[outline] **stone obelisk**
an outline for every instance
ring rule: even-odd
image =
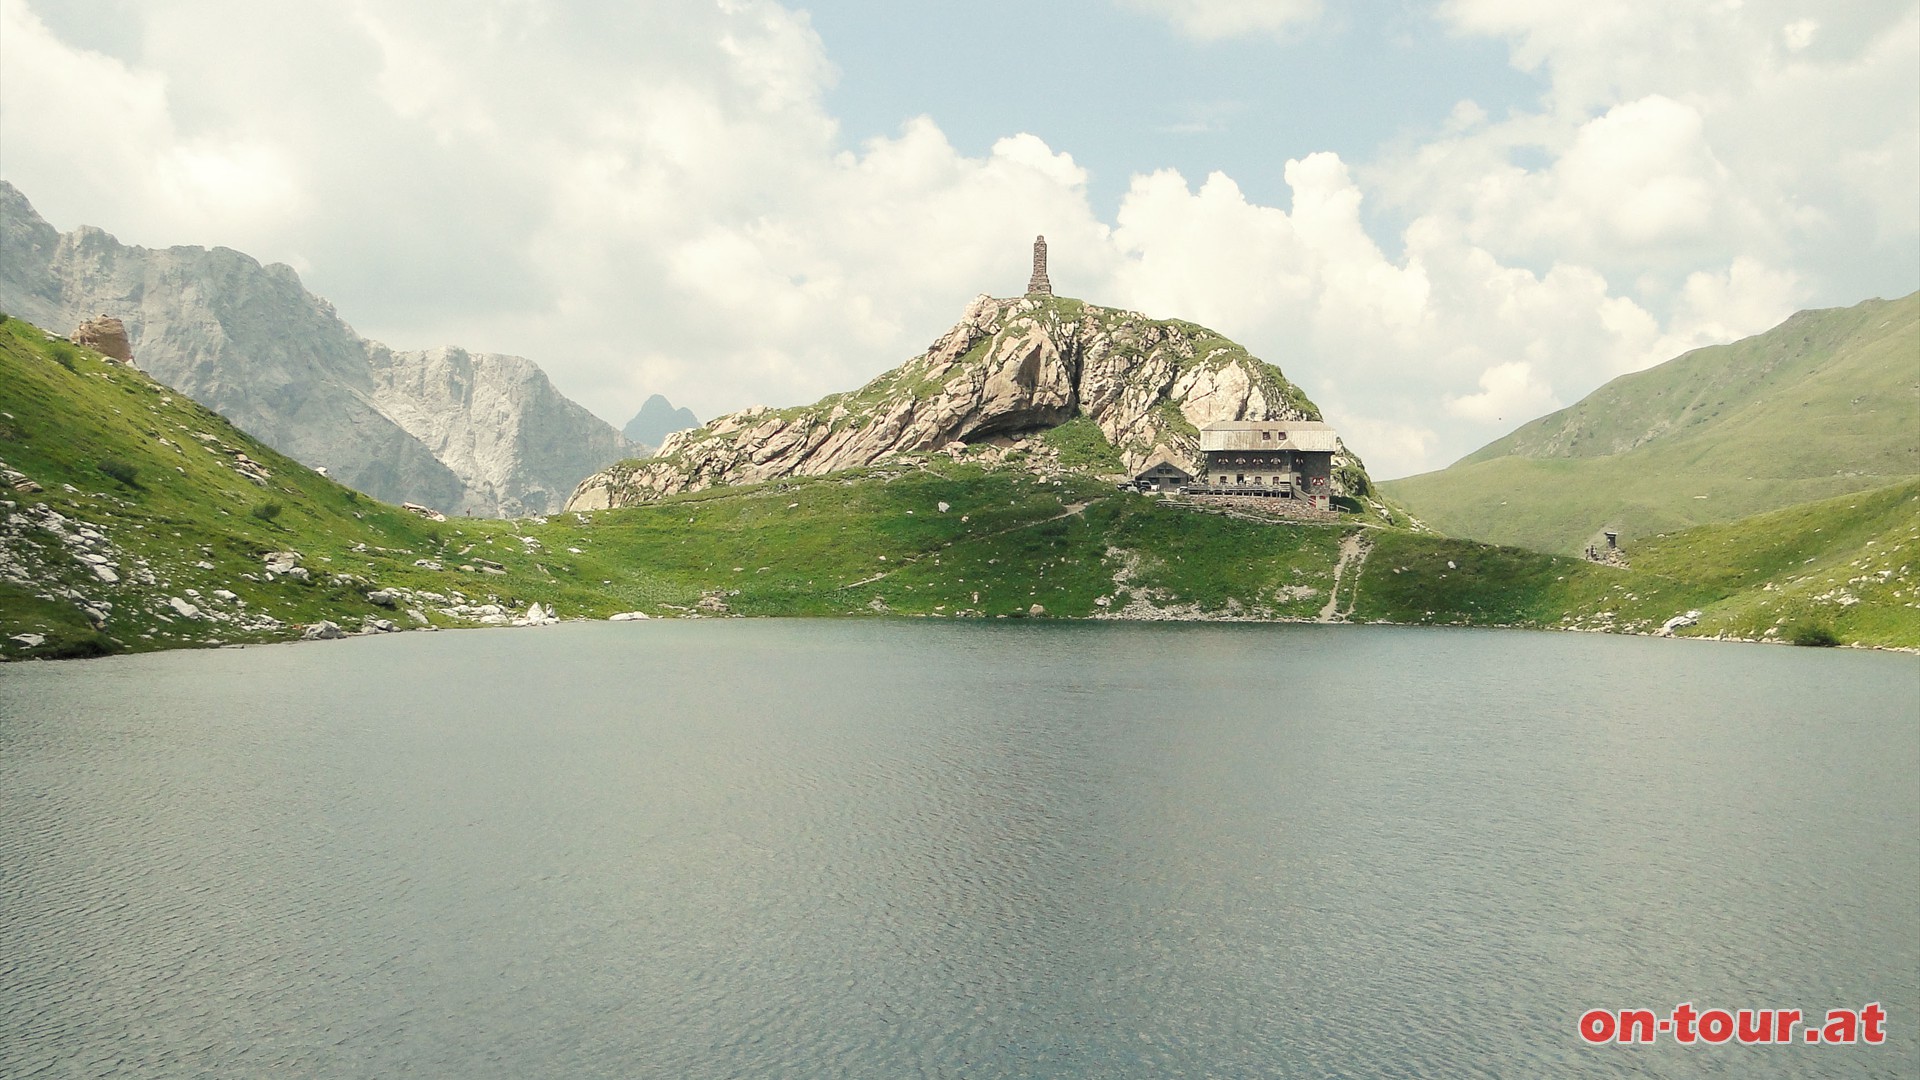
[[[1037,236],[1034,244],[1033,253],[1032,275],[1027,287],[1027,295],[1052,295],[1052,290],[1047,271],[1047,246],[1044,236]]]

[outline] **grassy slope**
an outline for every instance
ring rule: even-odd
[[[244,630],[212,619],[183,619],[167,605],[171,596],[232,616],[264,612],[288,624],[392,614],[364,601],[364,590],[332,576],[383,574],[437,548],[433,524],[335,484],[242,434],[220,417],[139,373],[102,360],[90,351],[47,340],[40,330],[18,320],[7,320],[0,333],[0,458],[46,487],[42,494],[0,491],[13,510],[5,514],[8,554],[25,563],[32,586],[0,580],[0,655],[52,655],[284,637],[286,632]],[[26,509],[46,505],[79,526],[94,527],[108,538],[119,583],[99,581],[51,532],[26,525]],[[262,552],[287,549],[302,551],[317,580],[312,583],[249,581],[244,575],[260,576]],[[272,474],[265,489],[242,477],[220,445],[241,450]],[[74,601],[105,601],[115,606],[105,629],[96,633]],[[100,462],[113,460],[135,467],[131,485],[100,472]],[[222,587],[237,593],[245,605],[194,600]],[[46,635],[45,645],[30,650],[9,639],[16,632]],[[283,508],[272,522],[253,516],[252,509],[270,501]],[[212,435],[211,446],[193,436]]]
[[[1650,539],[1638,548],[1630,571],[1517,549],[1382,530],[1361,579],[1355,618],[1405,622],[1530,625],[1643,633],[1656,630],[1673,615],[1699,610],[1699,624],[1677,630],[1682,636],[1718,636],[1757,640],[1793,640],[1801,630],[1825,629],[1837,642],[1920,649],[1920,479],[1901,484]]]
[[[1570,408],[1532,422],[1445,470],[1381,484],[1388,495],[1443,533],[1549,551],[1576,553],[1601,527],[1616,526],[1631,545],[1643,537],[1883,486],[1920,472],[1920,293],[1894,301],[1869,301],[1851,308],[1803,312],[1771,331],[1733,344],[1698,350],[1655,368],[1619,378]]]
[[[1697,632],[1750,638],[1793,637],[1797,629],[1825,628],[1841,641],[1920,647],[1920,479],[1649,540],[1635,555],[1635,569],[1692,582],[1713,594]]]
[[[627,509],[517,523],[467,518],[436,524],[353,493],[258,444],[199,406],[134,372],[74,349],[74,371],[56,364],[40,331],[10,320],[0,331],[0,459],[47,485],[43,494],[10,493],[0,543],[31,584],[0,584],[0,657],[66,655],[285,638],[321,618],[358,630],[369,617],[410,625],[409,606],[440,627],[472,624],[472,606],[491,602],[518,611],[535,600],[576,618],[639,610],[658,616],[717,610],[749,615],[899,614],[1022,616],[1036,603],[1057,617],[1118,613],[1311,619],[1325,604],[1342,541],[1364,531],[1357,517],[1326,524],[1276,524],[1179,509],[1080,477],[1042,478],[1017,466],[993,470],[940,457],[836,475],[701,492]],[[1762,626],[1744,614],[1764,599],[1756,576],[1688,570],[1691,548],[1714,538],[1673,538],[1648,546],[1636,571],[1391,529],[1363,528],[1374,554],[1341,584],[1341,609],[1358,619],[1402,622],[1647,629],[1688,608],[1711,609],[1699,630]],[[1912,537],[1891,544],[1896,527],[1912,532],[1913,494],[1873,504],[1843,533],[1813,517],[1761,575],[1794,587],[1810,606],[1834,574],[1878,572],[1847,566],[1871,538],[1905,559]],[[1852,587],[1867,602],[1845,608],[1833,624],[1844,640],[1920,645],[1919,610],[1891,593],[1911,586],[1903,572],[1886,591]],[[104,534],[123,580],[101,583],[31,515],[37,503]],[[262,553],[297,549],[315,580],[263,580]],[[273,473],[266,489],[246,480],[195,432],[244,452]],[[374,586],[411,591],[398,612],[372,604],[365,595]],[[115,605],[98,633],[79,612],[80,601]],[[109,457],[135,466],[135,487],[98,470]],[[177,596],[220,618],[182,618],[167,603]],[[270,615],[280,627],[243,629],[241,613]],[[285,507],[270,523],[249,513],[267,499]],[[48,638],[30,649],[10,637],[24,632]],[[213,600],[216,588],[238,593],[237,603]],[[1757,535],[1784,537],[1778,524]]]

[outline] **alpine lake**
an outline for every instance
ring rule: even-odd
[[[399,636],[0,667],[0,1077],[1910,1077],[1920,1073],[1920,660],[1910,655],[1572,634],[1372,627],[879,620],[660,620]],[[1880,1046],[1586,1045],[1576,1023],[1589,1008],[1859,1008],[1875,1001],[1889,1017]]]

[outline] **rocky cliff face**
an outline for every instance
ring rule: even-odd
[[[629,452],[628,444],[608,425],[558,392],[534,362],[517,356],[468,352],[455,346],[399,353],[376,343],[367,343],[376,404],[465,483],[461,508],[478,514],[519,516],[557,511],[577,482],[576,476]]]
[[[39,216],[18,189],[0,181],[0,308],[44,327],[69,327],[102,313],[121,319],[138,365],[284,453],[384,501],[413,501],[455,514],[508,515],[553,511],[581,478],[630,450],[611,427],[559,393],[530,360],[445,349],[402,353],[363,339],[284,265],[265,265],[229,248],[134,248],[91,226],[62,235]]]
[[[706,426],[670,436],[654,458],[618,464],[583,481],[567,504],[571,510],[625,505],[716,485],[759,482],[789,475],[816,475],[875,463],[894,455],[930,451],[997,453],[1075,417],[1089,417],[1119,452],[1128,470],[1140,468],[1158,445],[1190,460],[1197,457],[1197,428],[1219,420],[1320,419],[1318,409],[1276,368],[1251,357],[1242,348],[1202,327],[1055,297],[979,298],[969,305],[959,322],[921,355],[852,393],[831,396],[814,405],[776,411],[759,407],[717,418]],[[1359,463],[1348,457],[1340,474],[1349,485],[1366,483]]]

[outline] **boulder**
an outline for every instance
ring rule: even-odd
[[[636,621],[647,620],[650,618],[646,613],[635,611],[619,613],[610,616],[608,621],[615,622]]]
[[[1676,629],[1697,625],[1703,613],[1698,610],[1690,610],[1683,614],[1674,616],[1665,622],[1656,633],[1661,636],[1672,636]]]
[[[307,626],[302,634],[303,640],[328,640],[342,638],[345,634],[341,627],[330,621],[325,620]]]
[[[133,359],[130,339],[121,319],[103,314],[81,323],[68,338],[74,343],[92,349],[107,357],[122,363],[131,364]]]
[[[396,608],[400,597],[393,589],[380,589],[368,592],[367,598],[369,602],[379,606],[391,608]]]

